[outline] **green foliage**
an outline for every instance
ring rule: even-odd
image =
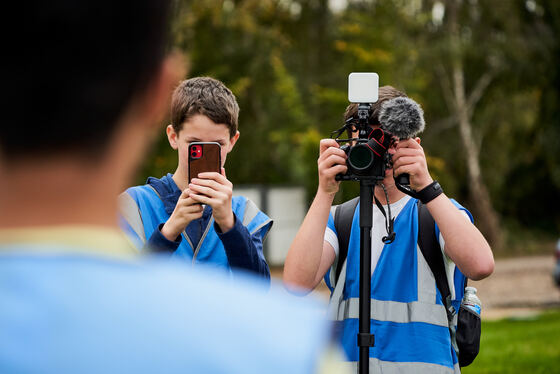
[[[469,181],[456,121],[451,117],[450,92],[445,87],[452,79],[449,67],[459,57],[463,63],[464,79],[467,93],[472,91],[482,74],[491,73],[492,80],[473,110],[472,119],[476,141],[480,148],[481,169],[495,207],[507,222],[515,221],[522,229],[533,228],[556,235],[560,227],[560,212],[556,209],[544,209],[560,199],[560,107],[559,38],[560,2],[552,0],[521,1],[517,0],[441,1],[349,1],[344,9],[334,12],[325,0],[179,0],[172,29],[174,47],[183,51],[188,58],[191,76],[209,75],[221,80],[234,91],[240,105],[240,138],[226,165],[227,175],[234,184],[304,184],[310,201],[317,186],[318,141],[342,125],[342,115],[347,104],[347,74],[353,71],[374,71],[379,73],[381,85],[389,84],[404,90],[424,107],[427,126],[422,141],[432,175],[442,182],[447,194],[461,201],[466,200]],[[146,176],[173,172],[176,166],[176,153],[170,149],[163,132],[147,160],[138,182],[145,180]],[[458,7],[459,39],[451,40],[446,26],[452,5]],[[356,196],[359,190],[356,183],[344,182],[336,201]],[[442,4],[445,17],[438,19],[432,11]]]
[[[482,335],[480,353],[471,365],[462,369],[463,374],[475,373],[479,374],[536,373],[559,373],[560,355],[560,346],[557,341],[560,334],[560,311],[556,310],[534,317],[523,319],[507,319],[489,322],[482,321]]]

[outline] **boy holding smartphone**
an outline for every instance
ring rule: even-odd
[[[270,279],[270,271],[263,254],[262,243],[272,224],[272,220],[257,208],[254,203],[242,196],[232,197],[232,184],[227,178],[223,167],[227,156],[239,138],[238,121],[239,108],[233,93],[220,81],[207,77],[197,77],[182,81],[173,93],[171,109],[171,123],[166,130],[170,146],[178,152],[178,165],[174,174],[169,173],[161,178],[149,177],[146,185],[128,188],[120,197],[122,225],[125,231],[138,248],[148,247],[152,250],[172,253],[177,256],[191,259],[193,263],[204,263],[227,269],[240,268],[256,273],[266,280]],[[188,176],[189,144],[195,142],[215,142],[221,145],[221,173],[206,172],[191,176],[191,183]]]

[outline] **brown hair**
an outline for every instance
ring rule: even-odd
[[[171,112],[171,123],[176,133],[182,130],[184,123],[197,114],[204,115],[217,124],[224,124],[229,128],[230,137],[234,137],[237,132],[238,124],[239,106],[233,93],[221,82],[215,79],[208,77],[197,77],[182,81],[174,92],[172,97]]]
[[[378,96],[378,100],[374,103],[372,103],[372,109],[371,114],[369,120],[369,124],[374,125],[378,125],[379,123],[378,115],[380,110],[383,103],[388,100],[397,97],[408,97],[404,92],[398,90],[391,86],[386,85],[386,86],[379,87]],[[352,103],[347,106],[344,115],[344,122],[357,114],[358,104],[356,103]]]

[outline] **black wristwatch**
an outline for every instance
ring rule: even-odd
[[[433,182],[421,190],[417,192],[418,199],[424,204],[426,204],[434,199],[444,192],[443,191],[440,185],[437,181],[433,181]]]

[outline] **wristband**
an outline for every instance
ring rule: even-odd
[[[443,191],[440,185],[437,181],[433,181],[433,182],[421,190],[417,192],[418,199],[424,204],[428,203],[443,193]]]

